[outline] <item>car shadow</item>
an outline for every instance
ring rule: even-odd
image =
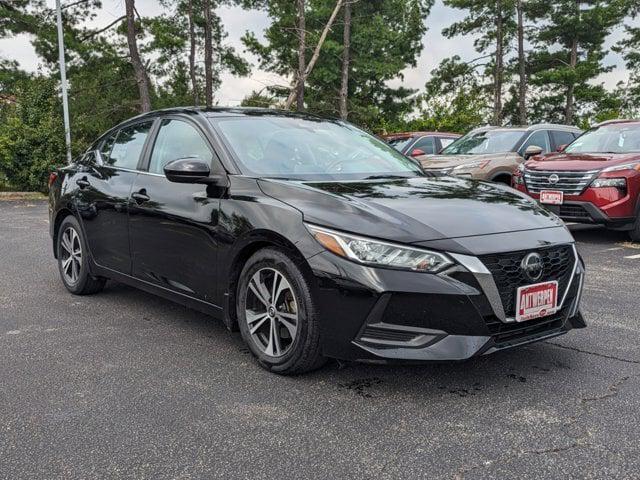
[[[570,225],[569,229],[577,242],[589,244],[614,244],[624,242],[629,242],[630,240],[627,232],[610,230],[600,226],[588,225]]]
[[[378,364],[330,360],[320,370],[293,377],[286,377],[267,372],[254,361],[248,361],[252,355],[238,332],[229,332],[220,320],[128,286],[110,281],[102,295],[107,303],[112,301],[143,311],[145,305],[154,304],[154,309],[162,313],[158,316],[152,311],[141,315],[141,322],[156,321],[164,326],[179,328],[183,334],[192,337],[199,353],[218,355],[223,351],[225,355],[229,355],[229,370],[232,375],[236,364],[241,363],[252,370],[242,373],[252,377],[259,382],[288,385],[292,382],[301,387],[316,388],[320,385],[330,386],[339,394],[368,398],[390,395],[403,394],[414,397],[430,397],[436,395],[451,395],[462,397],[478,395],[484,392],[501,392],[508,388],[523,388],[534,383],[537,388],[548,388],[547,382],[558,384],[573,376],[572,369],[582,369],[583,358],[571,351],[543,342],[487,356],[478,357],[462,362],[448,362],[413,364]]]

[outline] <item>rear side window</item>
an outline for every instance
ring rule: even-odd
[[[445,148],[455,141],[455,138],[447,137],[440,137],[441,148]]]
[[[188,123],[183,121],[171,119],[163,120],[155,141],[149,167],[149,172],[154,173],[162,174],[164,167],[168,162],[179,159],[190,157],[197,158],[204,161],[210,165],[213,157],[211,150],[206,141],[197,129]]]
[[[562,131],[551,131],[552,141],[554,150],[558,148],[559,146],[563,145],[567,145],[571,143],[576,137],[572,132]]]
[[[106,165],[129,169],[136,169],[146,140],[152,125],[151,121],[129,126],[119,130],[115,136],[115,140],[108,138],[103,145],[101,152],[103,160]],[[107,155],[108,144],[113,141],[112,145]]]
[[[435,139],[432,137],[422,137],[414,145],[411,150],[417,149],[421,150],[426,154],[435,154]]]

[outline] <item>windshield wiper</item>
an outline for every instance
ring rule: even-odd
[[[396,175],[391,174],[387,175],[373,175],[365,177],[364,180],[385,179],[392,179],[407,178],[407,176],[401,175]]]

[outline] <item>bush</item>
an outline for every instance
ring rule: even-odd
[[[21,81],[16,88],[16,102],[12,104],[5,104],[0,112],[0,181],[5,182],[4,189],[31,191],[46,191],[49,172],[55,167],[65,163],[65,154],[64,131],[61,112],[62,108],[57,92],[57,83],[53,80],[41,76]]]

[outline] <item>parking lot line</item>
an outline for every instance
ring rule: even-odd
[[[623,258],[628,259],[640,259],[640,254],[635,254],[637,255],[626,256]]]

